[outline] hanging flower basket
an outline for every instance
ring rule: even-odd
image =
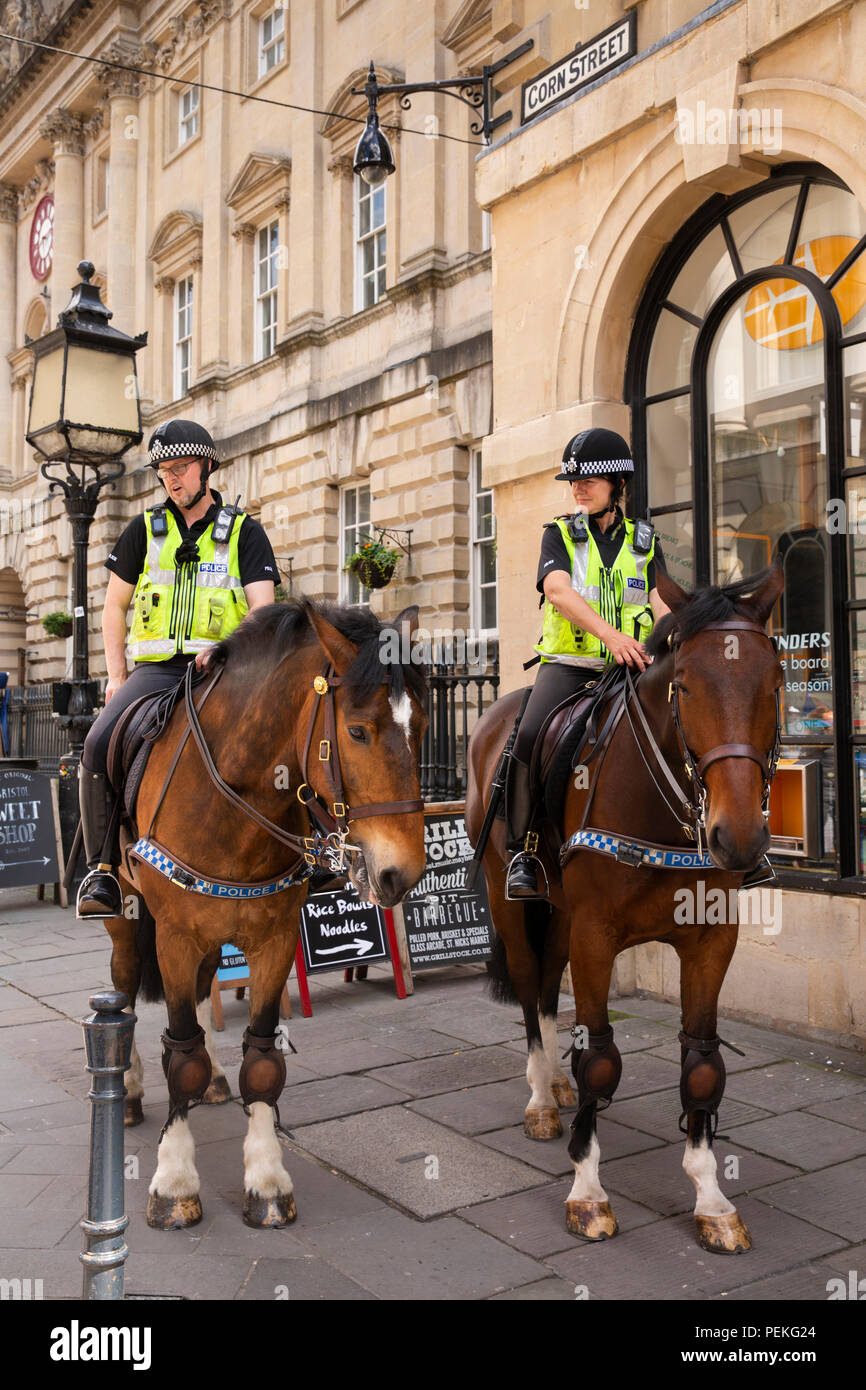
[[[371,538],[360,545],[358,550],[346,560],[344,569],[357,577],[362,586],[368,589],[380,589],[387,586],[394,574],[400,553]]]
[[[69,613],[62,611],[57,611],[47,614],[41,621],[48,638],[67,638],[72,635],[74,626],[74,619]]]

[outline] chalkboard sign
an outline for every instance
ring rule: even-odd
[[[361,964],[388,958],[383,916],[379,908],[359,898],[352,886],[348,884],[340,891],[309,895],[301,911],[301,926],[302,944],[308,971],[312,973]]]
[[[491,958],[494,932],[483,871],[477,876],[474,892],[465,889],[466,873],[474,852],[466,835],[463,815],[456,814],[424,816],[426,867],[421,879],[402,903],[403,916],[412,969],[416,971],[451,963],[480,962]]]
[[[221,951],[221,959],[217,971],[217,979],[221,982],[225,982],[242,979],[246,981],[249,976],[249,966],[243,953],[231,944],[223,944]]]
[[[57,794],[52,792],[52,778],[47,774],[20,768],[0,767],[0,887],[55,883],[59,881],[58,858],[58,839],[59,823],[55,807]]]

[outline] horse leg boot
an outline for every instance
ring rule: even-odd
[[[249,1115],[249,1125],[244,1147],[245,1195],[243,1218],[246,1224],[258,1228],[278,1228],[293,1222],[297,1215],[291,1178],[283,1165],[280,1145],[276,1132],[276,1104],[285,1083],[286,1067],[284,1054],[277,1046],[277,1034],[255,1035],[247,1027],[243,1042],[244,1055],[239,1077],[239,1088]]]
[[[568,1231],[585,1239],[596,1241],[615,1236],[618,1227],[606,1193],[600,1183],[598,1174],[600,1150],[596,1129],[596,1115],[599,1102],[609,1105],[620,1079],[622,1066],[620,1053],[613,1040],[613,1030],[609,1025],[602,1034],[590,1034],[584,1029],[575,1029],[575,1044],[571,1058],[572,1071],[577,1084],[579,1108],[571,1127],[569,1153],[575,1168],[574,1182],[566,1202]],[[578,1049],[577,1040],[586,1043]]]
[[[162,1063],[168,1086],[170,1103],[168,1120],[160,1138],[157,1168],[150,1185],[146,1216],[148,1225],[160,1229],[177,1229],[194,1225],[201,1221],[200,1182],[194,1159],[194,1144],[188,1122],[189,1103],[199,1100],[206,1090],[211,1076],[211,1063],[205,1044],[204,1032],[199,1026],[189,1039],[177,1040],[164,1031]]]
[[[507,847],[512,853],[507,873],[505,895],[507,900],[528,899],[545,899],[548,894],[543,867],[537,857],[538,834],[530,829],[533,807],[530,789],[530,768],[513,754],[509,763],[506,790]],[[540,892],[538,886],[538,870],[545,879],[545,890]]]
[[[682,1166],[695,1186],[697,1195],[694,1211],[698,1244],[711,1253],[741,1253],[751,1249],[750,1233],[733,1205],[720,1190],[717,1178],[717,1163],[712,1148],[712,1116],[716,1113],[724,1092],[726,1072],[718,1038],[702,1039],[681,1032],[679,1036],[682,1047],[681,1100],[687,1121],[687,1139]]]
[[[89,870],[79,888],[76,906],[76,917],[81,918],[109,919],[123,915],[123,897],[119,882],[114,873],[114,864],[102,860],[104,844],[111,815],[112,794],[106,775],[88,770],[82,763],[79,768],[79,801],[86,862]]]

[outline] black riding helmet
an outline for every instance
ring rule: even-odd
[[[151,436],[148,445],[149,462],[154,469],[171,460],[199,456],[204,461],[200,473],[200,488],[190,506],[194,506],[204,496],[209,476],[219,465],[219,458],[213,438],[207,430],[195,421],[175,419],[161,423]]]
[[[611,504],[599,512],[590,514],[594,519],[613,509],[613,500],[621,494],[626,474],[634,474],[634,463],[628,446],[622,435],[602,427],[591,427],[572,437],[566,445],[562,457],[562,471],[556,475],[556,479],[570,483],[581,477],[608,477],[614,487]]]

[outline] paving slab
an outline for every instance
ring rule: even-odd
[[[13,1028],[25,1024],[56,1021],[57,1017],[55,1012],[41,1004],[31,1003],[24,1003],[20,1007],[7,1009],[0,1013],[0,1028]]]
[[[515,1012],[514,1007],[509,1011],[501,1007],[479,1005],[471,1010],[456,1008],[452,1005],[443,1004],[437,1007],[427,1009],[425,1021],[429,1027],[441,1030],[462,1040],[485,1046],[510,1041],[522,1041],[525,1047],[526,1035],[524,1021],[519,1011]]]
[[[465,1050],[465,1041],[443,1032],[423,1026],[411,1026],[389,1025],[367,1035],[371,1041],[380,1042],[385,1046],[392,1047],[414,1059]]]
[[[361,1114],[295,1131],[295,1143],[420,1217],[428,1218],[453,1210],[459,1206],[485,1200],[544,1182],[544,1175],[526,1165],[490,1150],[481,1149],[469,1140],[401,1107],[395,1107],[370,1114]]]
[[[87,1174],[89,1170],[89,1145],[64,1143],[60,1144],[44,1144],[36,1145],[28,1143],[17,1151],[4,1166],[4,1173],[44,1174]]]
[[[772,1112],[801,1108],[866,1090],[866,1084],[863,1079],[816,1068],[796,1061],[790,1061],[781,1064],[732,1076],[726,1084],[726,1093],[734,1099],[757,1105]]]
[[[808,1112],[862,1130],[866,1130],[866,1090],[831,1101],[823,1102],[808,1107]]]
[[[618,1091],[610,1110],[611,1117],[617,1123],[631,1127],[669,1142],[685,1141],[677,1126],[682,1107],[678,1088],[621,1101]],[[719,1112],[721,1128],[725,1131],[753,1120],[766,1118],[769,1111],[760,1107],[731,1099],[726,1093]]]
[[[126,1266],[125,1288],[128,1295],[173,1296],[194,1300],[231,1300],[238,1294],[248,1279],[254,1262],[245,1256],[213,1256],[203,1260],[197,1256],[191,1257],[179,1246],[176,1251],[161,1253],[131,1251]],[[165,1231],[167,1238],[179,1233]],[[278,1237],[281,1232],[271,1232]]]
[[[561,1279],[553,1278],[548,1278],[537,1283],[523,1286],[503,1293],[494,1295],[487,1301],[568,1301],[573,1302],[575,1298],[574,1286]]]
[[[83,1268],[76,1251],[69,1249],[34,1249],[3,1250],[0,1256],[0,1277],[27,1279],[31,1280],[31,1290],[46,1301],[61,1299],[82,1299]]]
[[[17,1210],[25,1206],[47,1188],[52,1181],[48,1175],[6,1173],[0,1176],[0,1208],[12,1208]]]
[[[515,1076],[525,1071],[525,1063],[513,1053],[501,1047],[477,1047],[455,1054],[402,1064],[372,1072],[371,1076],[387,1083],[414,1097],[424,1097],[467,1087],[473,1087]]]
[[[462,1090],[415,1100],[408,1102],[407,1108],[465,1134],[480,1134],[486,1131],[500,1129],[522,1119],[530,1094],[525,1078],[521,1075],[510,1080],[475,1086]]]
[[[693,1212],[695,1204],[695,1188],[682,1167],[683,1145],[671,1145],[654,1151],[606,1162],[602,1150],[601,1181],[608,1193],[620,1193],[666,1216],[681,1212]],[[714,1146],[719,1187],[724,1195],[736,1204],[738,1194],[754,1190],[774,1181],[799,1175],[791,1165],[747,1151],[727,1140],[717,1139]],[[725,1176],[734,1171],[737,1176]]]
[[[236,1296],[239,1301],[247,1300],[288,1301],[292,1303],[303,1301],[375,1301],[375,1296],[354,1280],[342,1274],[326,1261],[307,1253],[296,1257],[262,1258],[257,1259],[253,1270]]]
[[[592,1292],[605,1299],[676,1300],[701,1300],[784,1271],[790,1264],[794,1250],[798,1262],[807,1262],[840,1246],[840,1238],[747,1196],[738,1203],[738,1210],[749,1227],[754,1241],[752,1251],[735,1257],[711,1254],[700,1249],[695,1239],[693,1218],[688,1215],[673,1216],[633,1231],[626,1240],[620,1237],[549,1257],[546,1263],[563,1278],[589,1287]]]
[[[357,1038],[304,1050],[300,1054],[302,1066],[312,1075],[326,1076],[349,1075],[412,1060],[412,1055],[369,1039]]]
[[[2,1236],[5,1260],[9,1259],[9,1252],[37,1247],[52,1247],[60,1244],[71,1230],[79,1240],[82,1235],[78,1225],[83,1212],[76,1210],[23,1206],[19,1209],[4,1210],[2,1218]]]
[[[674,1084],[679,1085],[681,1068],[646,1052],[636,1052],[623,1056],[622,1076],[616,1092],[616,1099],[626,1100],[636,1096],[645,1096],[656,1091],[664,1091]]]
[[[35,1105],[3,1112],[3,1123],[14,1134],[22,1136],[35,1132],[53,1129],[66,1129],[71,1125],[89,1122],[89,1105],[86,1101],[73,1099],[68,1096],[66,1100],[45,1105]]]
[[[538,1259],[544,1259],[558,1252],[571,1250],[582,1242],[567,1231],[565,1203],[573,1182],[569,1179],[491,1202],[458,1210],[457,1215],[515,1248]],[[659,1220],[658,1214],[630,1200],[619,1198],[613,1203],[621,1235]]]
[[[447,1217],[421,1224],[397,1211],[389,1210],[371,1220],[363,1217],[334,1223],[307,1237],[311,1248],[381,1299],[404,1301],[454,1301],[464,1299],[481,1299],[529,1283],[536,1283],[550,1273],[544,1266],[456,1218]]]
[[[554,1176],[573,1175],[573,1164],[567,1152],[569,1137],[569,1112],[563,1112],[563,1135],[557,1140],[537,1141],[527,1138],[522,1124],[479,1135],[480,1142],[540,1169]],[[608,1160],[662,1146],[663,1141],[655,1137],[645,1135],[599,1117],[598,1132],[603,1159]]]
[[[830,1166],[866,1153],[866,1132],[805,1111],[794,1111],[737,1128],[737,1141],[746,1147],[776,1157],[801,1169],[813,1170]]]
[[[845,1247],[823,1258],[822,1263],[839,1272],[848,1273],[852,1268],[859,1271],[861,1277],[866,1277],[866,1242],[858,1245]]]
[[[759,1199],[776,1209],[794,1213],[815,1225],[851,1241],[860,1241],[866,1238],[866,1203],[863,1199],[866,1192],[866,1155],[843,1163],[761,1189],[755,1193]]]
[[[301,1084],[283,1092],[280,1101],[280,1111],[283,1128],[293,1132],[297,1127],[328,1119],[382,1106],[392,1105],[401,1098],[401,1092],[378,1080],[363,1076],[328,1078]]]
[[[714,1295],[714,1299],[727,1302],[754,1301],[789,1302],[794,1301],[824,1301],[828,1299],[828,1283],[835,1277],[825,1264],[810,1263],[786,1271],[767,1279],[758,1281]]]

